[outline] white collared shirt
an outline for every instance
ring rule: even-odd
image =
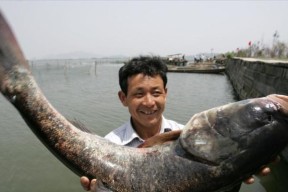
[[[136,147],[144,142],[144,140],[137,134],[133,128],[131,122],[131,118],[130,120],[118,128],[109,133],[105,136],[105,138],[116,144],[121,145],[129,146],[132,147]],[[168,132],[169,131],[182,129],[185,126],[174,121],[165,119],[163,115],[162,117],[162,121],[160,133]]]

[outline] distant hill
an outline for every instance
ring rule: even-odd
[[[100,58],[122,58],[127,56],[119,55],[113,55],[109,56],[105,55],[100,55],[92,53],[77,51],[73,52],[65,53],[58,54],[48,55],[41,58],[39,59],[83,59]]]

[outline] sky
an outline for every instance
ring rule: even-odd
[[[7,19],[15,34],[27,59],[43,59],[62,55],[85,54],[97,57],[116,56],[133,56],[150,54],[164,56],[179,53],[187,55],[193,55],[201,53],[222,53],[248,47],[248,42],[260,42],[271,46],[275,30],[279,35],[279,40],[288,43],[288,1],[175,1],[166,1],[162,0],[154,1],[131,1],[79,1],[63,1],[38,1],[34,0],[26,1],[0,0],[0,9]]]

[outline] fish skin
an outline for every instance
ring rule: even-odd
[[[262,166],[270,162],[286,145],[288,141],[287,102],[287,96],[271,95],[267,97],[241,101],[208,110],[194,115],[184,128],[179,138],[174,141],[147,148],[131,148],[114,144],[96,135],[82,131],[74,126],[59,113],[47,100],[37,85],[30,71],[26,60],[10,28],[6,22],[2,14],[0,14],[0,91],[17,109],[30,128],[45,146],[62,162],[79,176],[86,175],[90,177],[99,179],[114,191],[126,192],[137,191],[145,192],[158,191],[169,191],[218,192],[235,190],[243,180],[255,172]]]

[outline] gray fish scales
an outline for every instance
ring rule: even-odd
[[[30,71],[29,66],[11,30],[1,13],[0,16],[0,88],[1,92],[19,112],[29,127],[47,148],[62,162],[79,176],[85,175],[100,180],[113,191],[127,192],[176,191],[210,192],[232,191],[246,178],[275,157],[286,145],[288,141],[288,97],[281,95],[271,95],[266,97],[241,101],[229,104],[202,112],[194,115],[185,127],[179,138],[171,142],[161,144],[146,148],[131,148],[114,144],[96,135],[81,130],[74,126],[51,105],[38,87]]]

